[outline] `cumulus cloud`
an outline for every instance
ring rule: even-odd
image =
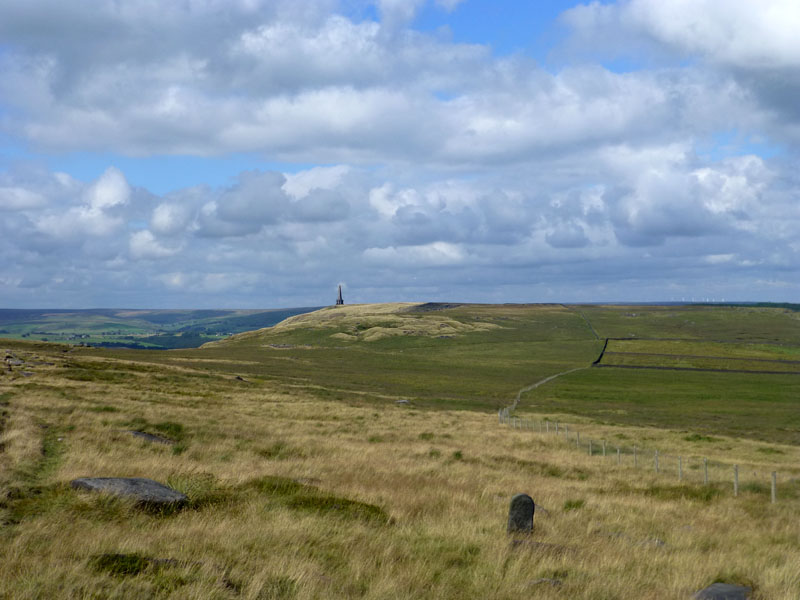
[[[771,69],[794,68],[800,65],[800,43],[795,35],[800,23],[800,6],[792,0],[763,0],[756,2],[745,0],[680,0],[669,2],[660,2],[656,0],[625,0],[612,4],[593,3],[578,6],[567,11],[562,18],[580,34],[600,42],[602,31],[644,36],[660,44],[666,45],[685,56],[698,56],[713,62],[744,69]]]
[[[0,6],[0,31],[5,43],[0,59],[0,132],[35,152],[112,152],[129,156],[258,154],[266,163],[284,161],[289,173],[254,169],[236,174],[225,186],[213,187],[197,172],[197,184],[156,196],[113,165],[91,182],[25,164],[0,171],[0,250],[7,259],[0,271],[0,293],[20,304],[57,291],[61,301],[98,304],[87,290],[102,290],[107,302],[129,298],[183,305],[231,306],[307,304],[345,279],[360,300],[456,299],[475,292],[468,281],[485,282],[482,300],[664,299],[664,289],[678,296],[695,282],[750,299],[755,288],[797,291],[800,209],[796,163],[800,128],[797,27],[798,9],[790,2],[626,0],[578,5],[563,16],[570,33],[556,53],[563,62],[547,69],[522,53],[496,58],[488,46],[453,42],[438,34],[413,30],[424,1],[375,0],[376,17],[360,17],[336,0],[202,0],[161,6],[145,0],[88,4],[37,0]],[[428,0],[443,10],[458,10],[459,0]],[[738,140],[726,149],[714,140],[730,134]],[[605,58],[621,58],[624,69],[595,55],[602,49]],[[765,143],[774,153],[760,152],[755,141]]]
[[[169,248],[160,243],[153,234],[153,233],[147,230],[143,230],[131,234],[129,242],[130,254],[135,259],[157,259],[172,256],[178,252],[181,248]]]

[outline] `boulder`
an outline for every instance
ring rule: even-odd
[[[81,478],[71,481],[71,488],[93,491],[104,492],[134,499],[140,504],[156,507],[181,507],[189,500],[187,496],[173,489],[151,479],[143,478],[129,478],[102,477],[98,478]]]
[[[737,585],[722,583],[715,583],[697,592],[693,597],[696,600],[747,600],[752,588]]]
[[[138,431],[134,430],[127,431],[132,435],[153,443],[169,444],[173,444],[177,443],[174,440],[153,434]]]

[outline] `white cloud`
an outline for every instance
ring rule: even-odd
[[[181,250],[179,247],[172,248],[163,245],[157,240],[151,231],[147,230],[143,230],[131,234],[129,241],[129,250],[131,255],[135,260],[144,259],[159,259],[169,257],[174,255]]]
[[[105,297],[168,298],[174,304],[195,305],[201,292],[209,305],[307,303],[345,277],[364,300],[394,299],[403,294],[455,297],[475,292],[464,281],[481,281],[486,300],[525,300],[572,289],[572,298],[643,299],[699,282],[747,296],[753,288],[753,271],[796,292],[800,248],[797,158],[800,127],[796,6],[779,2],[629,0],[577,7],[565,16],[573,30],[559,55],[568,62],[546,70],[523,54],[496,59],[488,46],[454,43],[445,36],[411,29],[422,2],[376,1],[380,20],[350,18],[335,0],[301,2],[201,0],[163,5],[146,0],[90,5],[41,0],[0,5],[0,34],[7,43],[0,58],[0,131],[32,151],[116,153],[125,156],[254,154],[288,172],[246,170],[220,189],[203,185],[205,173],[197,172],[197,184],[157,197],[112,167],[90,183],[28,165],[0,171],[0,251],[6,259],[0,275],[20,305],[44,290],[81,303],[81,289],[104,290]],[[626,72],[598,65],[598,50],[632,63]],[[716,139],[721,132],[741,139],[726,149]],[[458,0],[434,0],[444,11],[457,9]],[[780,146],[774,158],[751,141]]]
[[[161,203],[154,209],[150,223],[152,229],[158,233],[163,234],[173,234],[184,231],[191,220],[192,216],[190,207],[176,203]]]
[[[129,201],[131,190],[122,172],[114,167],[109,167],[101,176],[98,180],[89,187],[86,193],[86,198],[88,206],[92,209],[100,211],[113,207],[125,204]]]
[[[0,187],[0,209],[10,211],[16,211],[42,207],[46,205],[47,201],[45,197],[39,193],[19,187]]]
[[[327,190],[334,189],[351,170],[350,166],[344,165],[337,165],[329,167],[314,167],[310,169],[292,174],[285,174],[286,181],[283,186],[283,190],[294,199],[298,199],[306,197],[312,190],[319,189],[323,189]]]
[[[628,0],[606,5],[595,2],[570,9],[565,15],[565,20],[579,33],[599,40],[602,31],[612,39],[617,31],[647,36],[684,54],[700,56],[713,62],[746,69],[794,68],[800,65],[800,40],[797,35],[800,24],[800,5],[793,0],[675,0],[668,2],[656,0]]]
[[[463,248],[457,245],[445,242],[434,242],[426,245],[377,248],[368,248],[364,250],[364,257],[368,262],[386,267],[398,267],[407,269],[442,266],[451,266],[463,263],[467,255]]]

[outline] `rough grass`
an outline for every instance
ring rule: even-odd
[[[257,377],[245,383],[205,362],[201,369],[151,362],[146,369],[88,352],[108,368],[88,371],[128,374],[118,379],[73,380],[58,348],[35,350],[55,365],[38,368],[33,378],[5,377],[0,384],[9,413],[0,458],[6,493],[1,501],[4,524],[0,531],[0,597],[193,598],[556,598],[683,599],[717,579],[754,586],[756,599],[794,599],[800,583],[796,516],[800,499],[781,495],[789,486],[790,466],[798,463],[797,449],[715,435],[719,443],[692,438],[693,431],[613,425],[575,418],[585,437],[663,447],[664,453],[690,455],[713,449],[729,459],[738,455],[742,463],[742,488],[737,499],[722,481],[706,488],[693,481],[679,483],[674,475],[631,466],[629,455],[619,468],[612,457],[589,456],[556,437],[499,426],[496,415],[474,411],[426,410],[378,397],[349,397],[347,402],[331,400],[287,383]],[[191,498],[188,508],[168,514],[151,513],[113,496],[72,491],[67,482],[79,476],[148,476],[177,488]],[[504,530],[509,502],[514,493],[529,492],[537,506],[532,544],[512,545]],[[190,444],[177,456],[165,445],[143,443],[123,431],[128,423],[177,424]],[[770,505],[764,483],[744,478],[744,464],[782,472],[778,505]],[[564,414],[550,412],[536,416],[563,420]],[[764,453],[760,448],[777,448],[784,454]]]

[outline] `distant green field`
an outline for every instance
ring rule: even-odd
[[[34,310],[0,309],[0,338],[37,340],[68,343],[81,343],[95,346],[162,349],[198,347],[204,343],[245,331],[271,326],[290,316],[313,310],[313,308],[250,310],[135,310],[113,309],[73,310]]]
[[[578,307],[592,324],[601,338],[666,338],[688,340],[739,342],[785,343],[800,345],[800,312],[784,308],[751,307],[746,306],[610,306],[585,305]]]
[[[583,305],[580,309],[601,337],[622,338],[609,341],[599,368],[572,373],[525,394],[520,405],[520,410],[574,414],[609,422],[682,429],[705,433],[724,434],[800,444],[800,313],[783,307],[654,306],[616,307]]]
[[[524,395],[520,407],[522,412],[545,412],[580,415],[608,423],[669,428],[711,435],[727,435],[800,445],[800,376],[705,372],[613,369],[593,368],[569,374]]]
[[[687,369],[734,371],[746,371],[772,373],[800,373],[800,346],[783,346],[747,343],[732,343],[661,340],[610,340],[599,366],[604,367]]]

